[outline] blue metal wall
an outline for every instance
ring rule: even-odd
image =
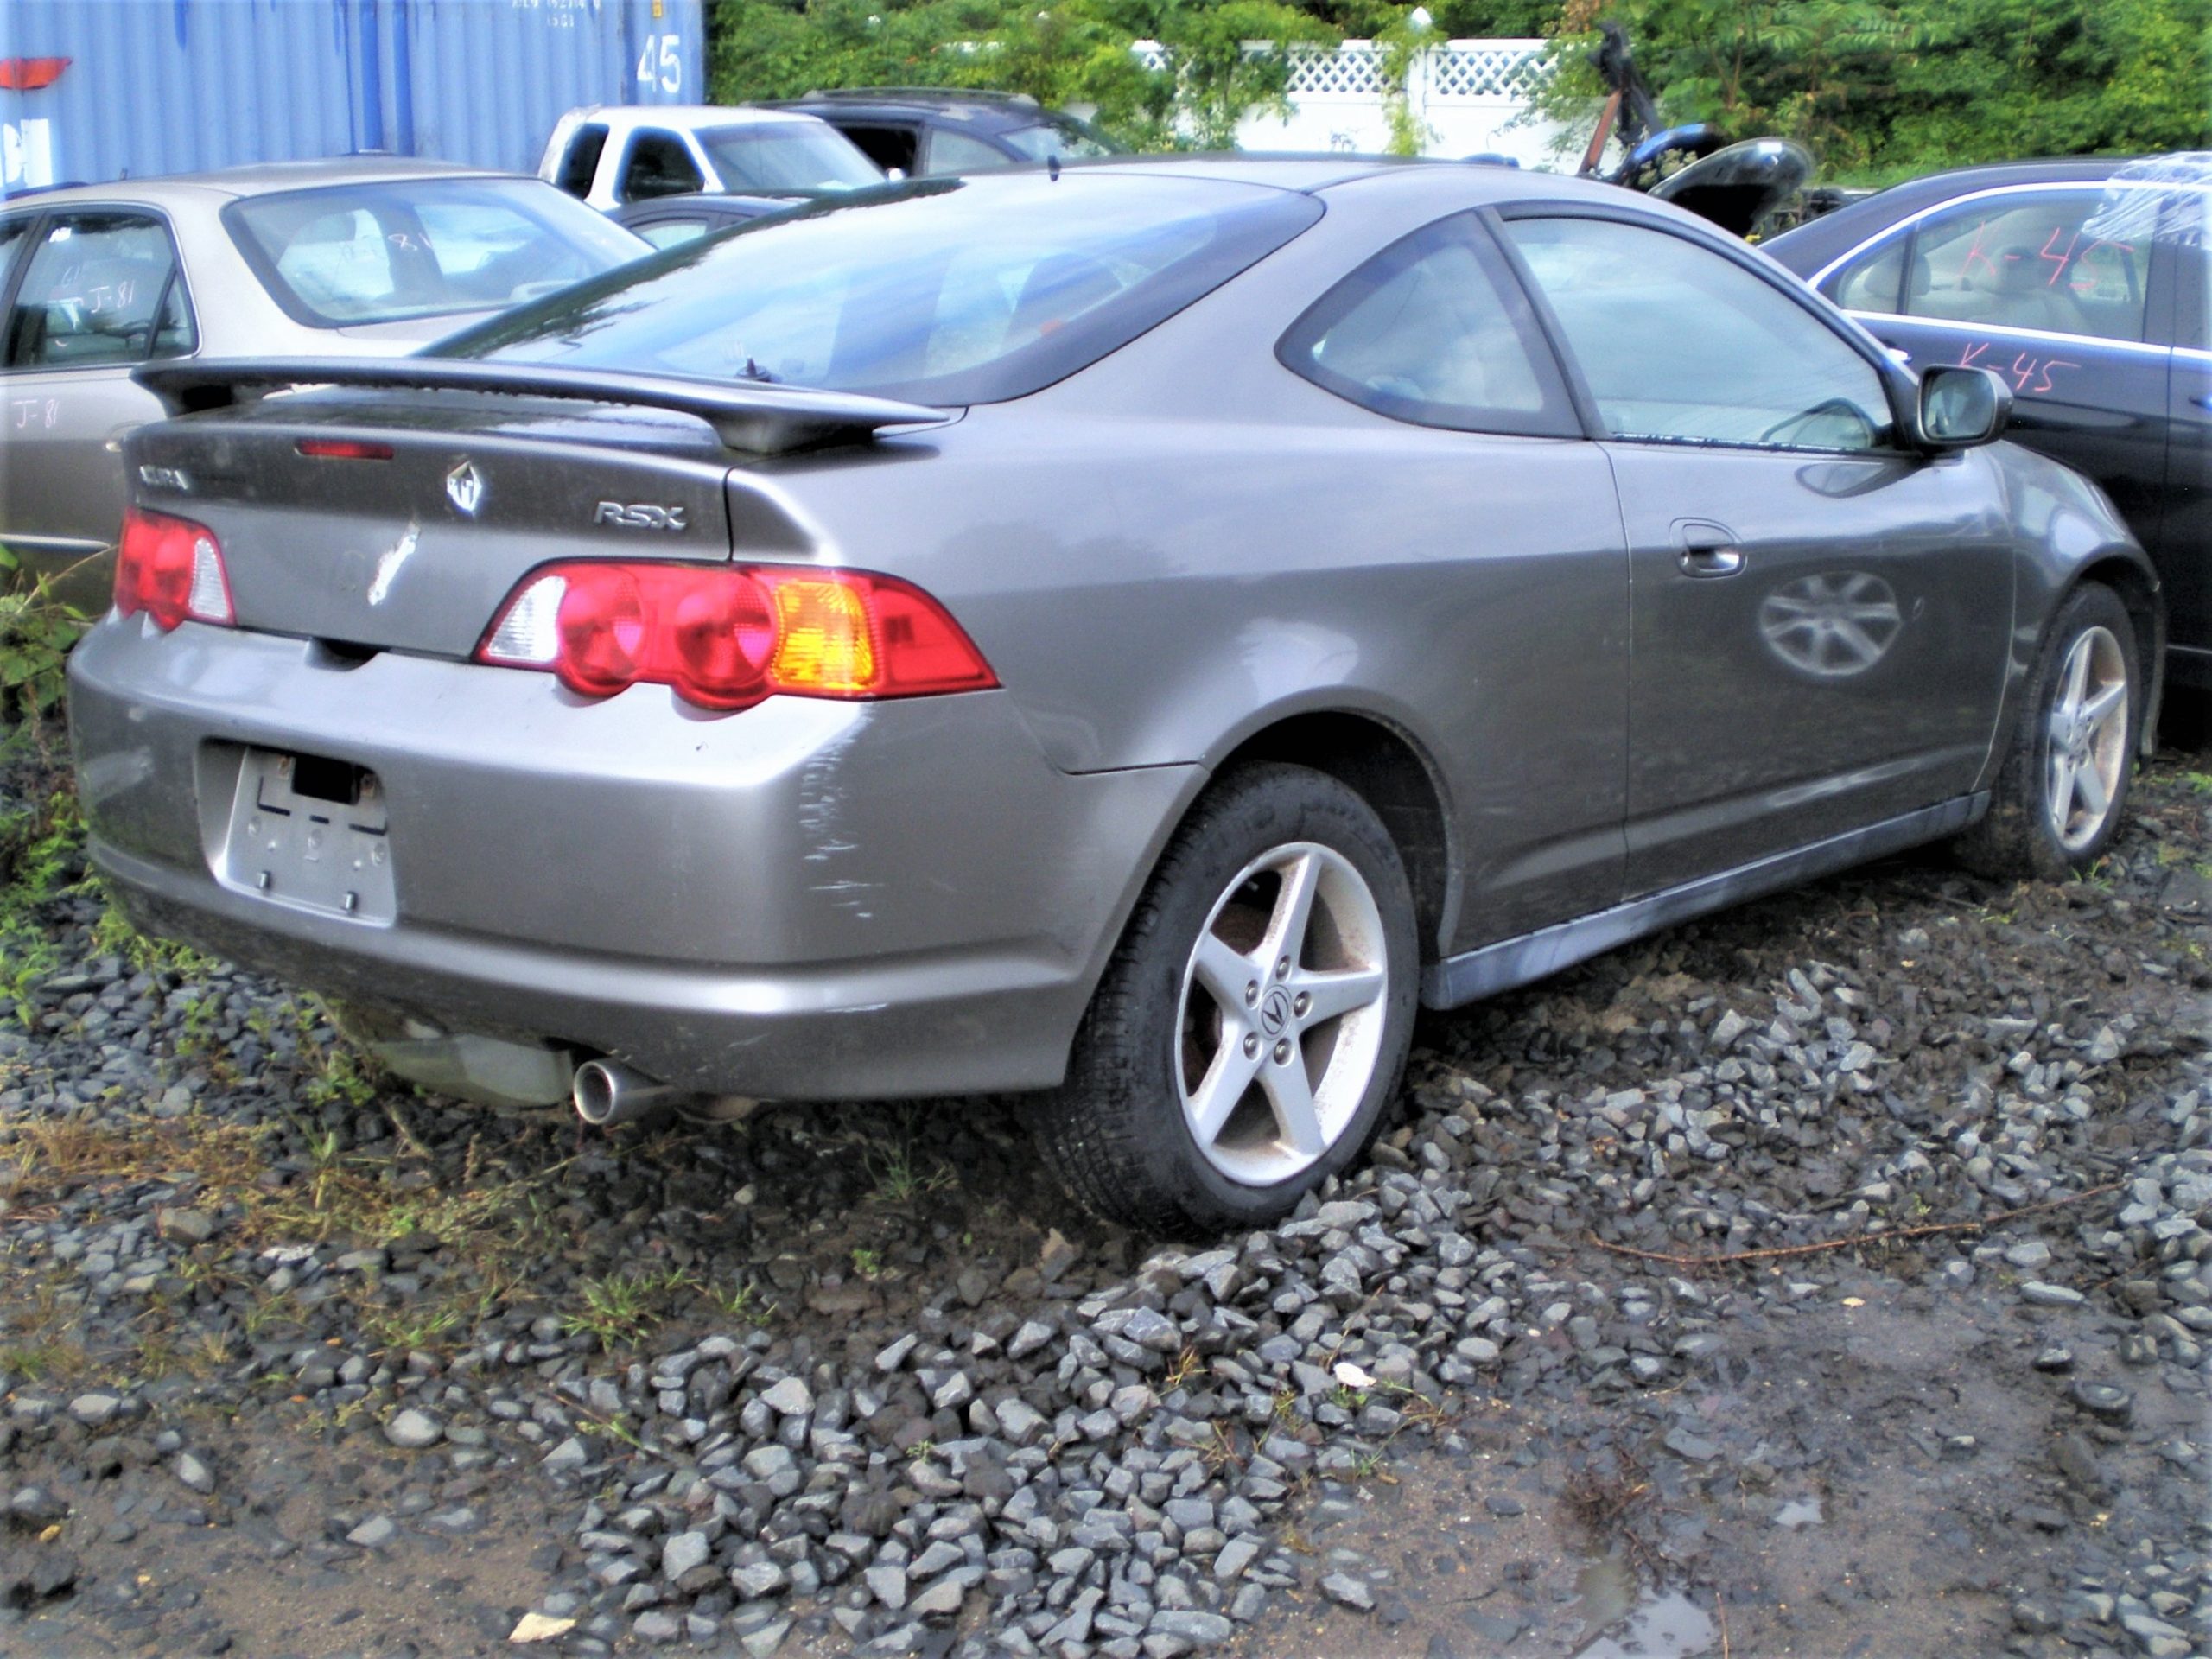
[[[702,0],[0,0],[0,193],[53,182],[106,181],[264,161],[382,150],[531,171],[556,117],[579,104],[702,102],[705,50]],[[69,60],[49,86],[29,90],[27,60]]]

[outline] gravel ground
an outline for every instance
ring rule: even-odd
[[[23,1020],[0,1018],[0,1645],[26,1654],[469,1654],[536,1637],[543,1653],[1261,1655],[2189,1654],[2212,1649],[2205,1345],[2212,1341],[2212,780],[2170,757],[2144,777],[2135,820],[2094,879],[2056,888],[1993,887],[1923,854],[1682,928],[1516,995],[1423,1024],[1400,1119],[1368,1169],[1273,1230],[1217,1240],[1136,1239],[1077,1217],[1033,1162],[1014,1105],[768,1109],[736,1128],[667,1124],[599,1135],[562,1118],[495,1117],[364,1077],[312,1002],[206,963],[122,948],[93,894],[57,898],[37,918],[58,949]],[[0,799],[36,783],[19,760]]]

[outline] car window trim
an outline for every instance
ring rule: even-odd
[[[1887,459],[1926,457],[1910,442],[1909,405],[1917,398],[1916,384],[1874,338],[1839,308],[1745,244],[1731,244],[1697,228],[1607,203],[1533,200],[1483,209],[1496,219],[1496,238],[1503,245],[1559,359],[1567,370],[1570,384],[1592,440],[1689,449],[1724,449],[1741,453]],[[1513,221],[1575,218],[1617,223],[1672,236],[1722,257],[1785,298],[1872,368],[1891,409],[1892,435],[1888,444],[1852,450],[1616,435],[1604,420],[1556,316],[1503,227]]]
[[[1275,359],[1288,372],[1350,405],[1402,426],[1472,435],[1586,441],[1590,435],[1584,402],[1567,376],[1554,342],[1536,310],[1522,271],[1512,262],[1495,229],[1479,207],[1462,209],[1429,219],[1374,251],[1305,308],[1276,339],[1273,349]],[[1294,360],[1293,341],[1312,340],[1311,321],[1333,301],[1340,290],[1380,262],[1423,238],[1463,238],[1478,245],[1475,256],[1480,264],[1484,250],[1498,257],[1495,275],[1528,306],[1536,338],[1523,340],[1524,351],[1544,397],[1544,406],[1519,425],[1505,421],[1473,427],[1393,412],[1317,378]],[[1566,418],[1556,421],[1548,419],[1555,413]]]
[[[29,268],[30,257],[41,239],[46,221],[52,210],[36,207],[22,216],[27,226],[22,251],[11,270],[0,270],[0,350],[4,350],[7,322],[12,315],[15,296]],[[0,374],[13,373],[0,359]]]
[[[1837,270],[1888,238],[1913,231],[1924,219],[1942,211],[1970,202],[1998,196],[2092,189],[2101,191],[2113,188],[2175,190],[2194,188],[2212,190],[2212,187],[2180,184],[2169,181],[2129,180],[2109,177],[2103,179],[2042,180],[1996,185],[1936,200],[1893,221],[1834,257],[1804,279],[1808,285],[1819,289]]]
[[[157,359],[149,355],[139,361],[184,362],[199,357],[203,344],[197,311],[173,222],[168,210],[140,202],[72,201],[37,211],[25,254],[0,288],[0,351],[4,349],[16,302],[37,249],[55,220],[81,213],[111,213],[142,218],[158,226],[168,244],[173,270],[162,298],[169,288],[181,289],[193,343],[191,352]],[[137,364],[9,365],[0,359],[0,375],[5,377],[120,371],[126,373]]]

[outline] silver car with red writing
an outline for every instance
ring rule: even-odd
[[[910,185],[868,207],[828,206],[694,242],[396,362],[161,365],[141,372],[179,414],[127,446],[136,496],[112,610],[73,657],[70,712],[95,859],[140,923],[347,1000],[395,1067],[454,1093],[575,1104],[601,1123],[677,1094],[807,1099],[1028,1094],[1042,1146],[1082,1200],[1147,1228],[1224,1228],[1274,1217],[1363,1154],[1397,1090],[1417,1004],[1452,1007],[1700,912],[1914,844],[1951,838],[1982,868],[2056,877],[2094,861],[2115,830],[2154,690],[2162,600],[2146,559],[2093,486],[1999,442],[2007,391],[1975,368],[1910,373],[1802,284],[1685,213],[1599,187],[1484,168],[1229,159],[1105,162]]]

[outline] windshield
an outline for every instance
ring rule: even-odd
[[[1038,124],[1000,132],[996,137],[1031,161],[1043,161],[1056,156],[1066,161],[1102,157],[1119,153],[1113,145],[1071,120],[1055,119]]]
[[[865,204],[832,203],[753,223],[665,252],[632,270],[484,324],[437,346],[440,354],[799,385],[950,404],[997,401],[1033,392],[1112,352],[1287,241],[1321,217],[1320,203],[1301,194],[1211,181],[1090,172],[920,181],[887,188]]]
[[[288,315],[308,326],[330,327],[502,308],[608,270],[647,251],[645,244],[594,211],[540,181],[493,178],[416,178],[336,186],[240,199],[224,207],[222,219],[256,274]]]
[[[841,133],[825,123],[791,121],[703,130],[696,135],[713,164],[723,188],[730,192],[816,193],[852,189],[882,182],[883,172]]]

